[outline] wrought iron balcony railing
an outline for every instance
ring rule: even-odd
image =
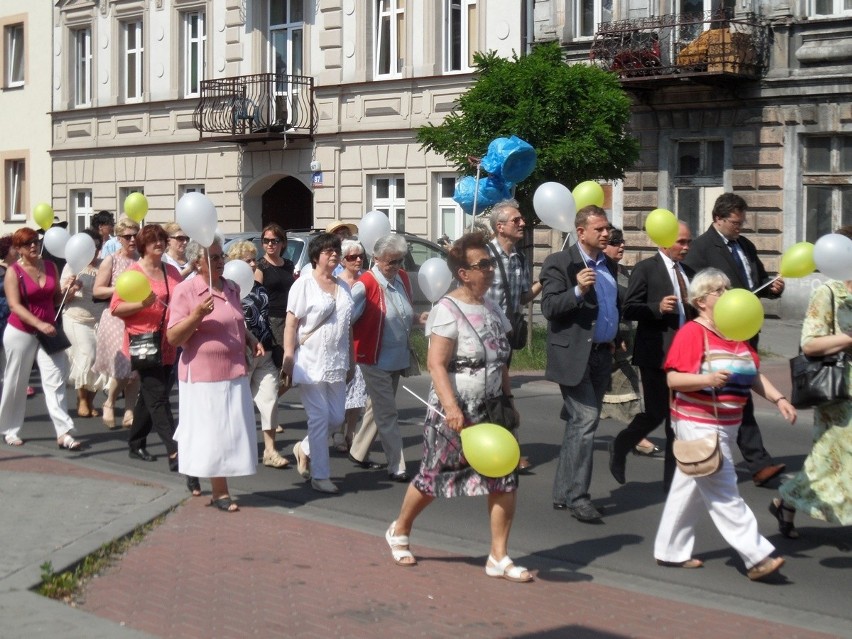
[[[600,23],[589,55],[595,64],[618,74],[624,82],[647,81],[676,77],[738,76],[752,79],[761,77],[765,72],[768,61],[769,29],[756,14],[732,15],[730,11],[658,16],[648,18]]]
[[[316,120],[312,77],[271,74],[267,73],[218,79],[206,80],[201,83],[201,96],[193,116],[194,125],[202,137],[206,134],[241,142],[275,139],[296,135],[311,136],[315,130]]]

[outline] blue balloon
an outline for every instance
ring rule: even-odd
[[[511,189],[512,185],[495,176],[489,176],[479,179],[478,194],[476,200],[477,210],[480,211],[503,200],[511,198]],[[465,213],[473,213],[474,195],[477,179],[473,176],[465,176],[457,182],[453,200],[458,203]]]
[[[531,175],[535,168],[537,157],[535,149],[529,143],[513,135],[508,138],[495,138],[489,145],[487,154],[481,161],[482,168],[493,176],[497,176],[508,182],[517,183],[522,181]]]

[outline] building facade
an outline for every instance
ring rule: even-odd
[[[0,6],[0,32],[2,36],[2,48],[0,52],[0,68],[2,72],[2,86],[0,92],[0,158],[4,178],[0,182],[0,200],[3,206],[0,222],[0,234],[12,233],[26,222],[35,203],[52,201],[50,116],[51,104],[51,83],[43,70],[51,68],[52,52],[50,45],[52,16],[52,3],[24,0],[6,0]]]
[[[513,0],[233,0],[60,0],[55,3],[52,105],[53,206],[60,217],[68,216],[71,231],[85,226],[92,212],[102,209],[118,211],[128,192],[143,191],[149,203],[148,222],[173,220],[175,203],[186,191],[204,191],[217,207],[222,231],[257,230],[273,220],[286,228],[320,227],[334,217],[356,222],[371,208],[387,212],[394,228],[427,237],[459,236],[465,220],[451,197],[457,173],[442,158],[423,152],[416,141],[416,129],[428,123],[439,124],[471,81],[472,54],[479,50],[496,50],[507,57],[529,45],[525,32],[532,19],[532,2]]]
[[[852,98],[852,5],[844,0],[542,0],[535,4],[535,40],[559,40],[569,61],[597,63],[618,73],[634,100],[632,131],[641,142],[641,160],[613,190],[613,218],[625,228],[630,253],[627,260],[636,261],[654,253],[642,229],[646,214],[656,207],[671,209],[698,234],[710,225],[712,203],[720,192],[734,191],[745,197],[750,209],[745,232],[754,240],[768,269],[777,272],[784,249],[800,241],[812,241],[840,226],[852,223]],[[766,303],[767,312],[800,319],[811,291],[822,277],[818,276],[789,281],[782,300]]]

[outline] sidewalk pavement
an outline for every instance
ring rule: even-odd
[[[356,515],[339,515],[308,504],[293,509],[257,494],[239,495],[242,511],[231,515],[206,506],[210,496],[190,498],[179,476],[162,477],[133,466],[103,472],[55,452],[7,448],[0,452],[0,548],[0,635],[6,639],[51,637],[99,639],[143,637],[205,638],[258,636],[345,637],[425,636],[430,637],[744,637],[836,637],[743,614],[751,611],[698,591],[679,594],[661,585],[586,566],[577,566],[529,555],[522,562],[537,575],[533,584],[515,584],[485,576],[482,548],[464,541],[465,531],[448,528],[445,537],[415,535],[411,545],[420,565],[410,568],[395,566],[380,531],[388,524]],[[55,573],[72,566],[102,545],[167,512],[168,516],[103,574],[90,581],[73,607],[30,592],[40,584],[40,564],[50,560]],[[766,358],[765,370],[783,386],[790,344],[798,344],[798,327],[782,326],[767,332],[763,348],[783,356]]]

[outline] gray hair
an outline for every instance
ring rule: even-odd
[[[688,292],[689,296],[689,302],[692,306],[696,306],[696,302],[710,293],[720,288],[729,288],[731,285],[729,278],[722,271],[716,268],[710,267],[700,271],[691,279]]]
[[[381,258],[389,254],[398,254],[403,256],[408,253],[408,243],[402,235],[393,233],[382,237],[376,241],[373,250],[374,257]]]
[[[506,222],[505,215],[506,209],[513,208],[520,210],[520,207],[518,201],[514,199],[506,199],[494,204],[491,209],[490,222],[492,230],[496,233],[498,223]]]
[[[206,258],[206,251],[207,249],[195,240],[190,240],[187,245],[185,251],[185,256],[189,264],[197,265],[201,258]],[[217,234],[214,238],[212,245],[222,246],[222,238]]]
[[[342,241],[341,246],[341,255],[345,257],[352,252],[356,251],[363,254],[364,250],[358,239],[347,238]]]

